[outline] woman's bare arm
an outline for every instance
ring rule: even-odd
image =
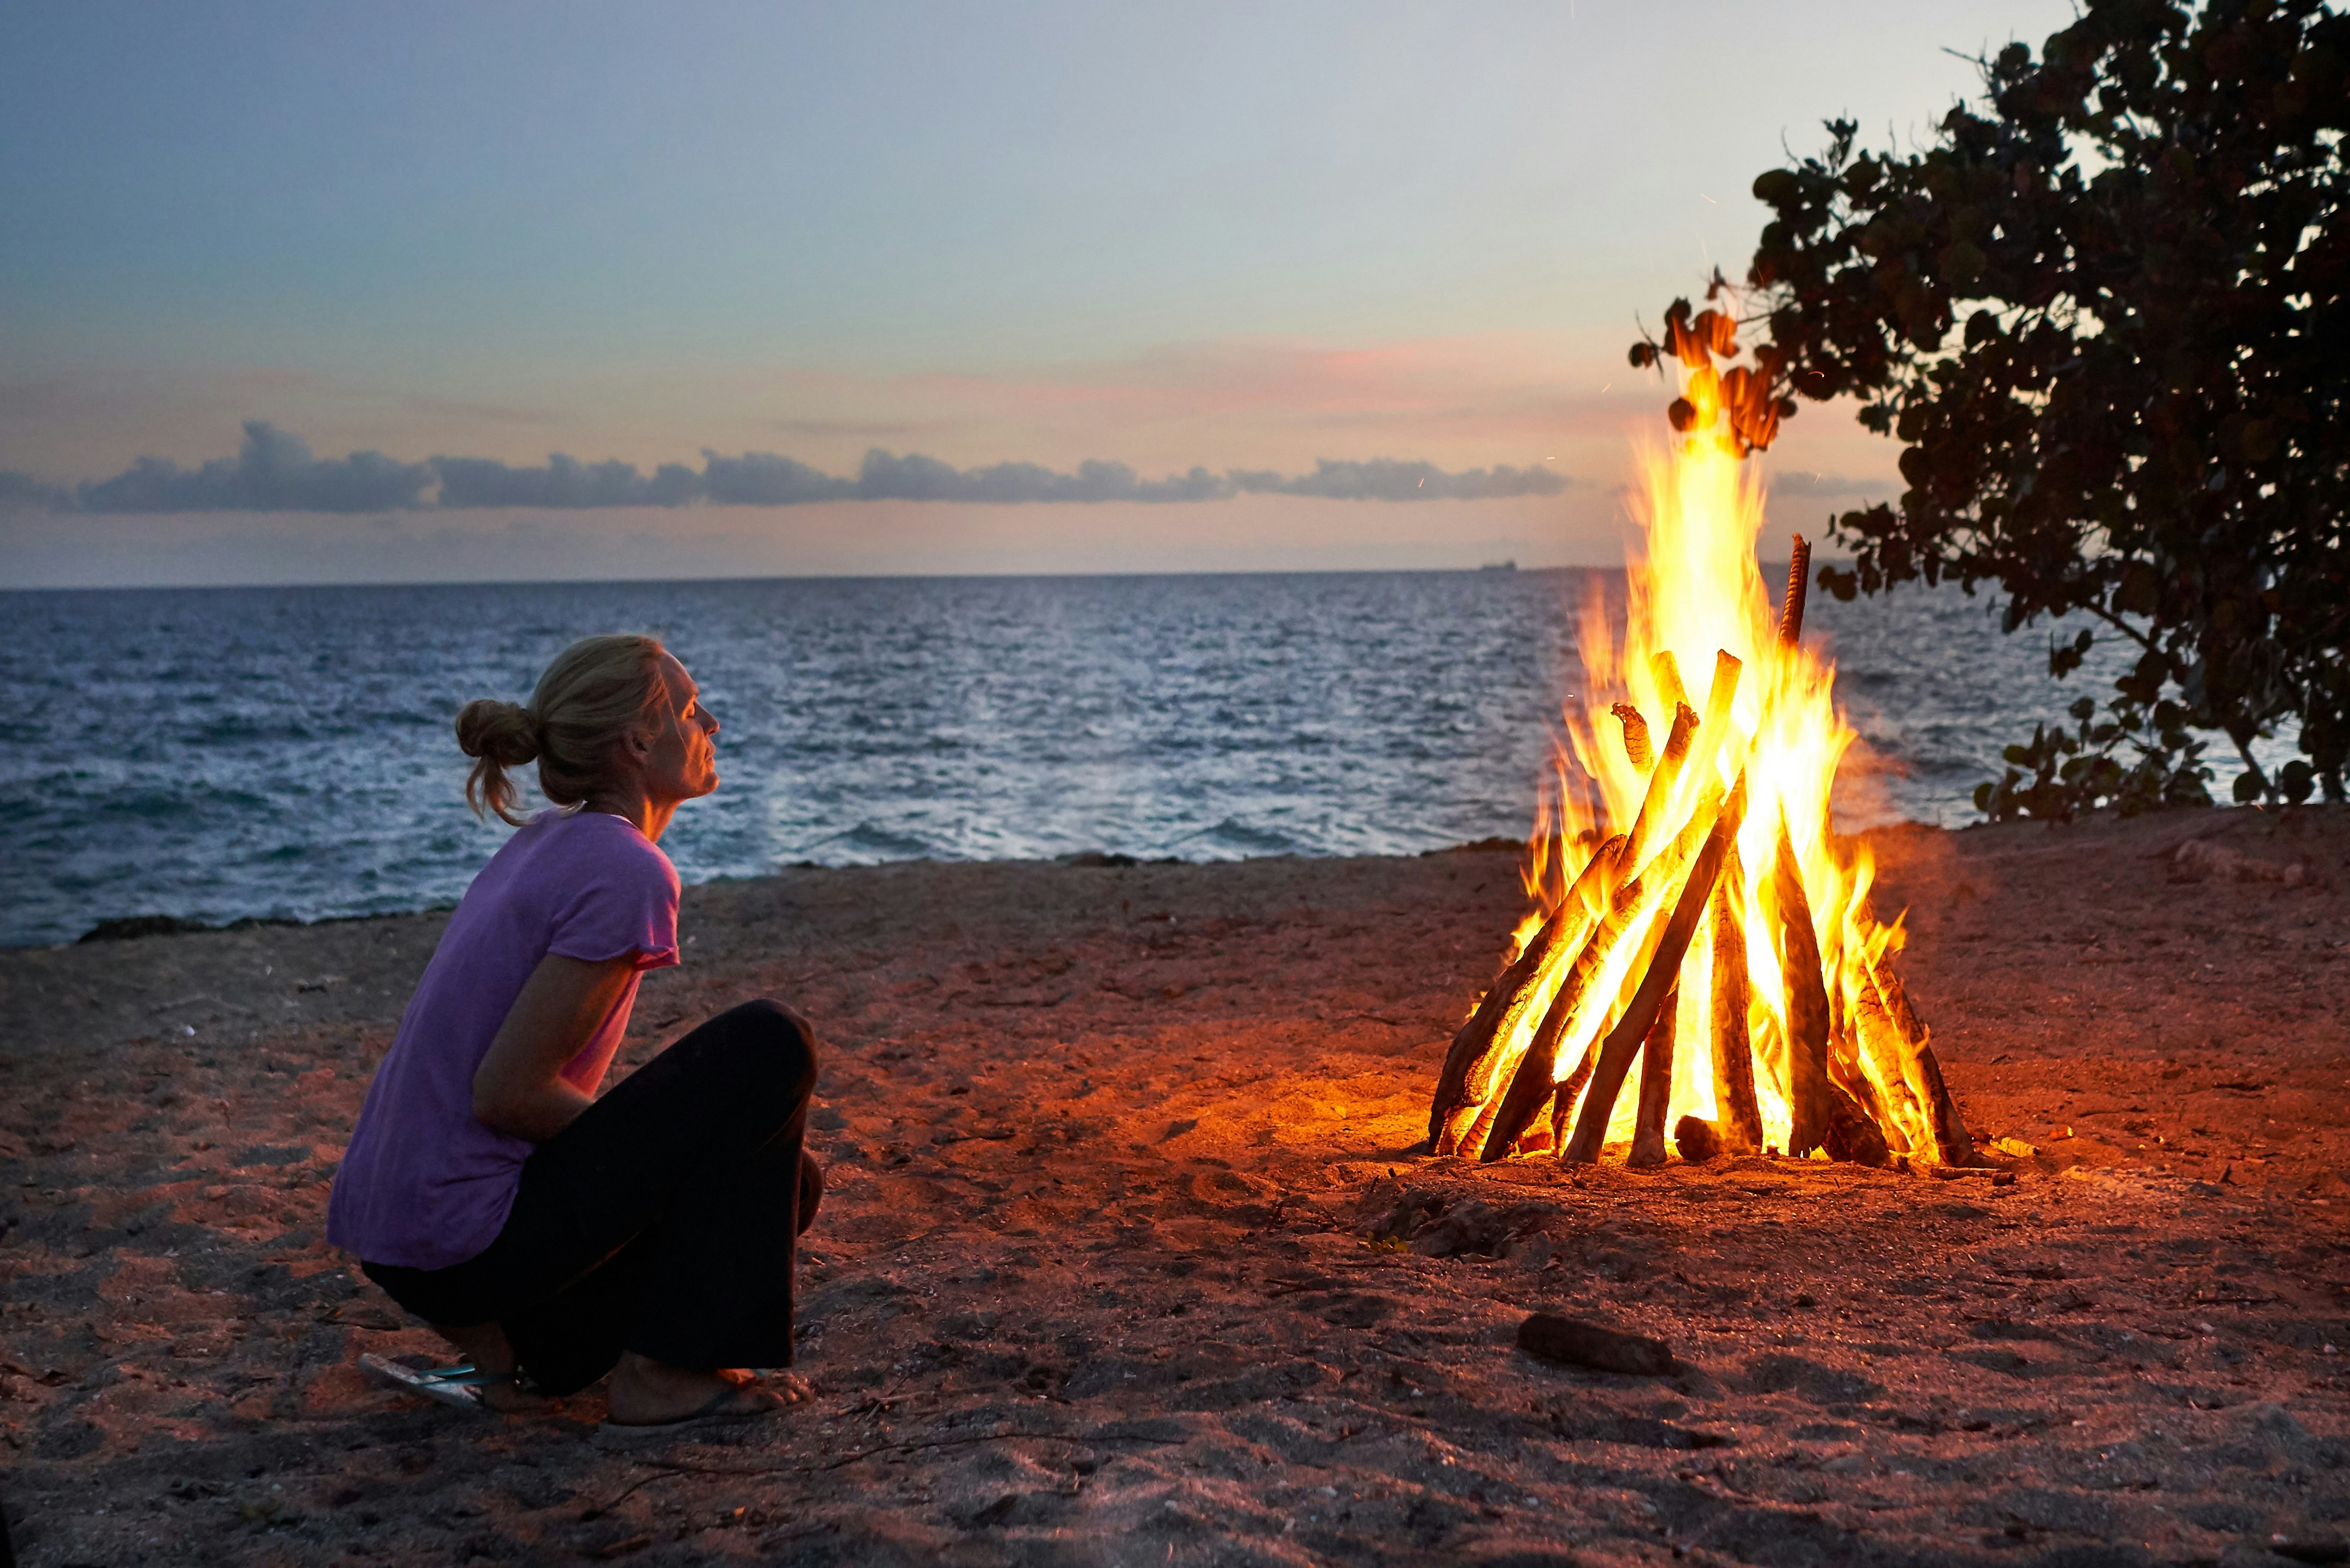
[[[494,1130],[541,1143],[563,1129],[591,1103],[591,1096],[560,1077],[561,1069],[586,1045],[594,1029],[608,1015],[635,969],[632,957],[593,962],[549,954],[534,970],[506,1016],[475,1075],[473,1085],[473,1114]]]

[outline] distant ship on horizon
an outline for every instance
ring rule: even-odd
[[[1513,572],[1517,570],[1516,563],[1513,558],[1495,563],[1482,564],[1476,570],[1484,573],[1494,573]]]

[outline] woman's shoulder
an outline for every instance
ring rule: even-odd
[[[629,877],[658,877],[676,891],[680,878],[666,854],[626,818],[594,811],[545,811],[517,834],[536,834],[546,846],[551,858],[583,872],[598,872]]]

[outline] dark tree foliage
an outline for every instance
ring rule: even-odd
[[[2350,432],[2344,399],[2350,348],[2350,230],[2345,230],[2344,130],[2350,125],[2350,16],[2318,0],[2215,0],[2193,11],[2158,0],[2086,0],[2079,19],[2033,53],[2016,43],[1983,62],[1984,99],[1952,109],[1922,151],[1858,151],[1854,123],[1831,120],[1824,153],[1760,175],[1752,190],[1772,210],[1742,290],[1715,280],[1716,310],[1675,302],[1665,338],[1634,346],[1636,367],[1677,357],[1723,399],[1740,447],[1764,444],[1795,400],[1857,399],[1863,425],[1903,442],[1899,504],[1846,513],[1830,525],[1855,562],[1817,576],[1840,599],[1918,578],[1996,586],[2010,632],[2045,615],[2085,614],[2104,628],[2050,644],[2051,670],[2070,673],[2100,635],[2129,639],[2139,658],[2105,705],[2076,701],[2071,725],[2042,726],[1976,800],[1993,817],[2205,802],[2210,768],[2195,731],[2224,732],[2244,760],[2235,798],[2342,799],[2350,751]],[[2248,746],[2297,717],[2303,757],[2264,776]],[[1712,369],[1740,326],[1759,329],[1753,369]]]

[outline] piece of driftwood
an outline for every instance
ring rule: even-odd
[[[1653,756],[1648,727],[1644,717],[1636,706],[1627,701],[1612,704],[1611,712],[1620,724],[1627,756],[1635,769],[1644,773],[1650,767]]]
[[[1794,535],[1790,569],[1780,629],[1780,640],[1783,647],[1793,648],[1799,642],[1805,611],[1811,549],[1807,542],[1801,535]]]
[[[1679,992],[1677,984],[1668,994],[1644,1040],[1639,1056],[1641,1078],[1636,1104],[1635,1132],[1627,1164],[1637,1168],[1661,1166],[1667,1159],[1665,1123],[1669,1108],[1674,1064]]]
[[[1718,1124],[1690,1115],[1684,1115],[1676,1124],[1673,1135],[1675,1148],[1684,1161],[1694,1164],[1704,1164],[1722,1153],[1723,1142]]]
[[[1431,1153],[1455,1153],[1482,1104],[1492,1096],[1502,1064],[1497,1060],[1527,1008],[1538,999],[1540,978],[1563,948],[1582,939],[1591,922],[1607,869],[1625,843],[1621,836],[1600,844],[1553,912],[1486,993],[1473,1015],[1455,1033],[1430,1102],[1430,1134]]]
[[[1709,1041],[1715,1091],[1717,1125],[1722,1147],[1732,1153],[1752,1154],[1762,1149],[1763,1131],[1753,1072],[1753,1049],[1750,1030],[1751,986],[1743,918],[1743,869],[1734,853],[1730,856],[1711,898],[1712,956]]]
[[[1799,1158],[1822,1145],[1828,1132],[1830,1084],[1826,1058],[1831,1020],[1816,936],[1791,836],[1782,821],[1772,887],[1782,972],[1787,998],[1788,1094],[1792,1118],[1786,1154]]]
[[[1630,1066],[1668,995],[1677,985],[1681,964],[1735,838],[1747,802],[1743,777],[1713,814],[1711,829],[1688,874],[1673,909],[1664,921],[1637,992],[1603,1043],[1573,1136],[1560,1152],[1566,1163],[1596,1163],[1616,1101]]]
[[[1646,884],[1638,876],[1617,892],[1607,915],[1584,940],[1519,1060],[1505,1092],[1489,1099],[1462,1140],[1461,1147],[1478,1149],[1481,1160],[1490,1162],[1504,1157],[1555,1093],[1558,1050],[1574,1016],[1609,951],[1621,940],[1643,900]]]
[[[1561,1366],[1636,1376],[1668,1376],[1676,1369],[1670,1348],[1662,1341],[1555,1314],[1537,1313],[1523,1320],[1516,1334],[1519,1347],[1536,1359]]]
[[[1973,1141],[1945,1080],[1925,1029],[1918,1018],[1899,978],[1889,968],[1877,967],[1872,971],[1886,1010],[1905,1044],[1904,1068],[1910,1085],[1926,1111],[1939,1155],[1945,1165],[1956,1167],[1974,1165],[1977,1156]]]

